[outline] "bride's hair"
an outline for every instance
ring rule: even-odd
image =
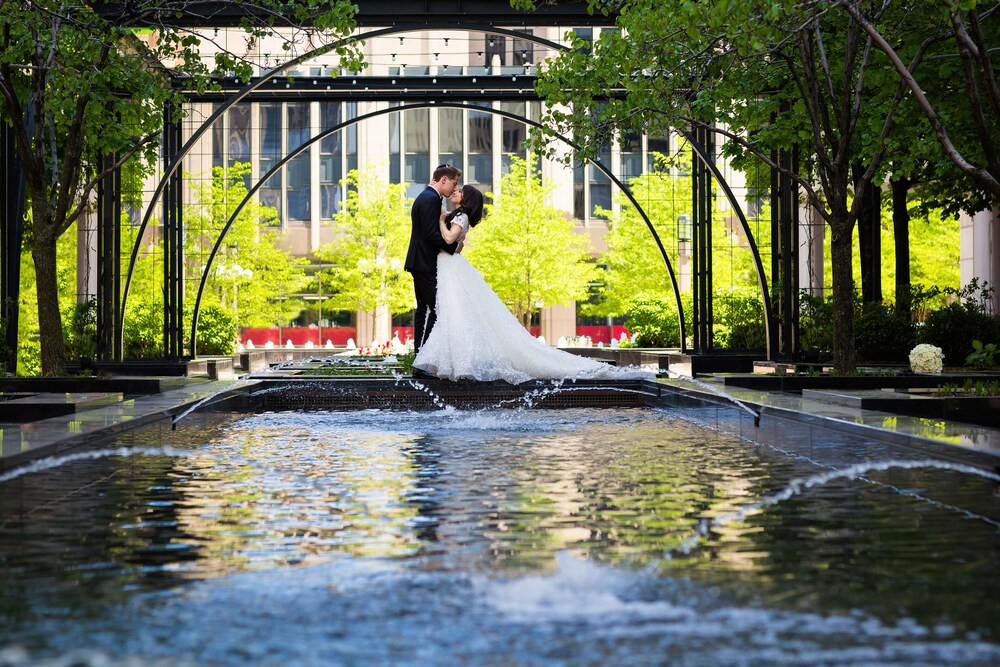
[[[447,215],[445,219],[449,226],[455,216],[463,212],[469,217],[470,222],[470,226],[475,226],[481,220],[483,213],[484,198],[481,192],[472,185],[467,184],[462,187],[462,203],[454,210]]]

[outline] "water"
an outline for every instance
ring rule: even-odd
[[[905,452],[836,435],[817,443],[791,434],[780,449],[702,427],[699,410],[524,410],[465,411],[447,408],[430,412],[290,412],[250,415],[193,414],[174,431],[162,426],[136,431],[86,456],[0,480],[0,665],[596,665],[992,665],[1000,663],[1000,502],[994,494],[996,478],[949,464],[914,460]]]

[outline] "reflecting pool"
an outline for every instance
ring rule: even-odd
[[[252,414],[193,414],[171,431],[168,425],[133,431],[86,457],[0,482],[0,665],[461,665],[1000,665],[1000,501],[991,475],[914,463],[914,454],[833,434],[827,439],[789,437],[779,448],[707,427],[698,409],[444,411],[279,412]]]

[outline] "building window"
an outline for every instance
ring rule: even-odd
[[[464,171],[464,132],[465,126],[462,109],[443,108],[438,110],[438,163],[452,165]]]
[[[668,165],[668,161],[670,157],[670,148],[669,135],[661,136],[649,135],[647,138],[647,171],[652,172],[660,172],[669,171]]]
[[[405,110],[403,119],[404,151],[403,180],[407,185],[407,196],[416,197],[424,188],[431,178],[430,151],[430,133],[429,110],[424,109]]]
[[[620,148],[620,176],[623,182],[628,183],[634,178],[641,175],[643,171],[642,136],[637,133],[626,133],[621,137]]]
[[[323,138],[320,142],[320,162],[319,177],[320,199],[320,217],[322,221],[329,221],[340,210],[343,198],[342,187],[340,181],[344,176],[342,158],[342,138],[344,134],[344,130],[340,130]],[[339,125],[341,121],[342,104],[338,102],[321,102],[319,108],[321,119],[321,127],[324,132]]]
[[[311,193],[311,147],[301,152],[286,165],[287,179],[286,196],[288,217],[290,220],[307,221],[311,219],[310,209]],[[288,122],[287,139],[288,149],[291,153],[309,141],[310,135],[310,104],[305,102],[286,104]]]
[[[474,185],[484,191],[492,191],[493,173],[493,158],[492,113],[485,111],[477,111],[474,107],[468,111],[468,135],[469,139],[468,154],[468,170],[463,179],[467,183]]]
[[[261,103],[259,107],[260,121],[260,172],[262,177],[268,173],[282,158],[282,106],[278,103]],[[277,217],[276,221],[279,225],[283,216],[282,197],[282,173],[280,169],[270,177],[258,191],[261,204],[277,209]]]
[[[388,114],[389,136],[389,179],[391,183],[401,183],[401,114],[398,112]],[[390,102],[390,108],[398,106],[398,103]]]
[[[593,163],[588,166],[589,176],[589,194],[590,200],[588,210],[591,218],[606,219],[608,215],[598,213],[598,208],[609,212],[612,206],[611,195],[611,179]],[[598,159],[605,168],[611,168],[611,150],[610,145],[604,145],[598,155]]]

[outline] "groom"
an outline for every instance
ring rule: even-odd
[[[440,165],[433,173],[430,184],[416,197],[411,209],[411,235],[404,267],[413,276],[416,305],[414,320],[414,348],[417,353],[432,329],[436,318],[435,314],[437,287],[437,255],[441,249],[453,255],[458,243],[447,244],[441,236],[439,222],[442,209],[442,197],[451,197],[461,176],[461,171],[451,165]],[[414,377],[427,376],[422,370],[414,369]]]

